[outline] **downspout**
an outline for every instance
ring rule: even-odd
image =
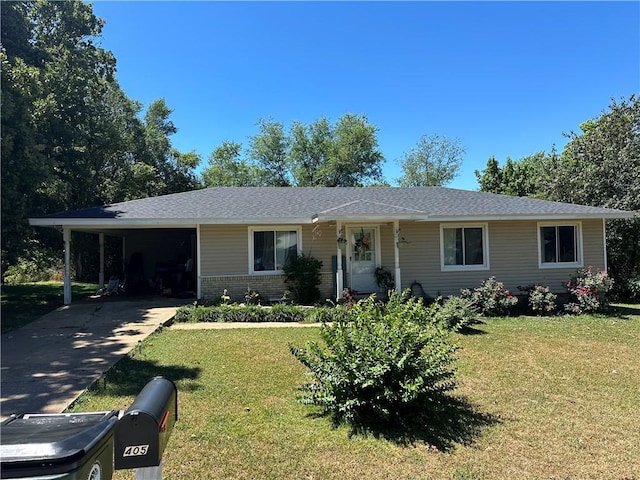
[[[197,258],[195,263],[196,273],[196,297],[198,300],[202,299],[201,271],[201,231],[200,224],[196,224],[196,254]]]
[[[343,279],[342,251],[339,247],[338,242],[336,242],[337,253],[336,272],[336,295],[337,299],[343,298],[343,291],[344,290]],[[337,220],[336,225],[336,238],[341,237],[342,229],[342,222]]]
[[[68,227],[64,227],[63,230],[64,252],[64,260],[65,264],[64,269],[64,305],[70,305],[72,300],[71,289],[70,264],[70,251],[71,235],[71,231]]]
[[[606,272],[608,272],[607,248],[606,231],[606,219],[604,218],[602,219],[603,225],[603,243],[604,249],[603,247],[604,253],[604,262],[603,264],[605,273]]]
[[[100,257],[99,284],[99,288],[103,288],[105,283],[104,280],[104,256],[105,242],[104,233],[99,233],[99,239]]]
[[[400,229],[399,228],[399,223],[398,219],[393,221],[394,235],[394,250],[395,272],[395,286],[398,293],[402,292],[400,261],[399,250],[398,245]]]

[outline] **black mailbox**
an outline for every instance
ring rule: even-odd
[[[161,462],[163,453],[177,418],[177,388],[173,382],[163,377],[154,377],[143,389],[117,423],[114,430],[114,463],[115,469],[128,469],[158,466]]]
[[[118,420],[118,411],[70,414],[33,414],[13,415],[1,424],[0,429],[1,438],[0,453],[0,478],[43,479],[65,479],[72,480],[101,479],[106,480],[112,478],[113,466],[113,430]]]

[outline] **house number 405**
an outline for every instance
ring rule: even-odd
[[[125,447],[123,456],[125,457],[138,456],[142,456],[146,455],[148,451],[149,446],[148,444],[146,445],[141,445],[129,446]]]

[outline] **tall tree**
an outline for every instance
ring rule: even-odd
[[[508,159],[503,168],[499,167],[494,159],[490,159],[485,170],[476,173],[482,190],[521,196],[534,196],[551,200],[640,212],[640,100],[634,94],[628,99],[612,100],[609,109],[594,119],[584,122],[580,127],[581,133],[572,132],[566,135],[569,139],[559,157],[554,150],[548,155],[541,152],[514,162]],[[640,218],[637,214],[633,220],[615,220],[607,222],[607,247],[609,272],[616,280],[616,289],[621,296],[640,298]]]
[[[582,124],[580,133],[571,132],[556,169],[547,189],[547,196],[557,200],[640,212],[640,99],[633,94],[629,99],[613,100],[608,110],[597,117]],[[633,219],[608,222],[607,235],[608,242],[609,268],[623,294],[631,295],[634,281],[636,299],[640,299],[640,213]]]
[[[153,102],[143,123],[138,116],[142,106],[126,97],[115,79],[115,59],[111,53],[99,47],[98,42],[104,22],[93,14],[92,5],[78,0],[59,2],[38,0],[19,2],[0,2],[1,11],[2,113],[2,271],[24,254],[26,248],[33,248],[33,239],[60,241],[46,230],[32,231],[26,217],[155,194],[187,190],[197,185],[194,170],[200,158],[193,153],[183,154],[172,148],[167,138],[176,130],[168,118],[171,112],[162,101]]]
[[[295,121],[287,133],[282,123],[271,120],[259,120],[260,133],[250,138],[250,145],[245,157],[241,157],[238,144],[226,141],[211,154],[209,168],[203,172],[203,180],[206,185],[245,185],[282,186],[361,186],[381,181],[381,167],[384,157],[378,149],[377,128],[369,123],[364,115],[344,114],[334,126],[324,117],[308,125]]]
[[[397,179],[400,186],[408,187],[429,186],[439,186],[448,184],[458,175],[462,162],[462,158],[466,151],[466,147],[462,146],[458,140],[434,134],[422,136],[415,147],[406,152],[399,163],[404,175]]]
[[[242,148],[241,144],[226,140],[213,151],[209,158],[209,166],[202,171],[202,180],[205,187],[236,186],[260,186],[266,175],[266,172],[255,165],[250,164],[240,157]]]
[[[550,155],[542,151],[515,161],[507,157],[504,166],[500,167],[497,161],[493,156],[489,158],[486,167],[483,171],[474,171],[481,191],[518,196],[543,197],[547,195],[545,190],[550,180],[557,157],[554,148]]]
[[[274,186],[291,186],[292,180],[288,162],[289,139],[284,130],[284,126],[280,123],[272,120],[261,120],[257,121],[260,133],[250,138],[250,144],[248,154],[251,161],[258,165],[265,173],[267,183]]]

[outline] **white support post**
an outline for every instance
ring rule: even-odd
[[[103,288],[105,284],[104,279],[104,252],[105,244],[104,233],[99,233],[100,260],[99,281],[99,288]]]
[[[70,262],[70,252],[71,234],[71,230],[67,227],[63,228],[64,252],[64,260],[65,264],[64,271],[64,305],[70,305],[72,300],[71,289]]]
[[[398,220],[394,220],[393,224],[394,232],[394,254],[395,270],[395,274],[394,278],[396,290],[399,293],[403,292],[402,291],[401,277],[400,260],[398,242],[400,238],[399,233],[400,233]]]
[[[201,273],[201,232],[200,223],[196,227],[196,256],[197,256],[195,264],[196,284],[197,284],[196,291],[196,297],[198,300],[202,299]]]
[[[344,289],[343,278],[342,251],[339,247],[338,243],[336,242],[337,253],[336,284],[336,295],[337,299],[343,298],[343,290]],[[342,229],[342,222],[338,221],[336,223],[336,238],[341,237]]]

